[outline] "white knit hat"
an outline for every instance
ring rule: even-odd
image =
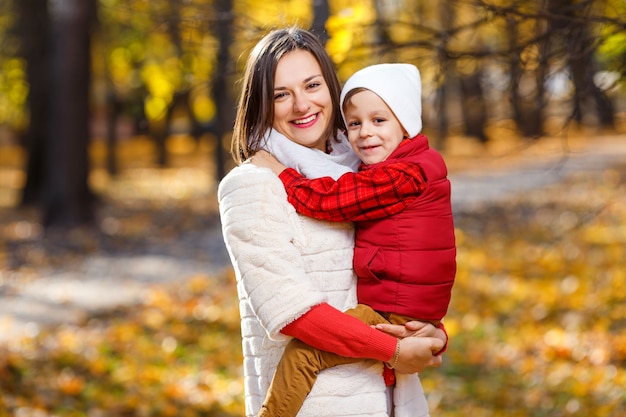
[[[342,116],[345,123],[345,117],[343,109],[344,99],[348,92],[356,88],[365,88],[377,94],[389,107],[393,112],[410,137],[416,136],[422,130],[421,107],[421,83],[419,71],[414,65],[401,63],[385,63],[366,67],[356,72],[347,80],[342,90],[340,99]]]

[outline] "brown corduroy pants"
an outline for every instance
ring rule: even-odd
[[[314,348],[297,339],[292,339],[287,345],[276,370],[265,400],[259,413],[259,417],[295,417],[313,386],[320,371],[337,365],[355,363],[365,359],[359,358],[349,358]],[[370,325],[382,323],[388,323],[404,325],[408,321],[416,319],[392,313],[380,313],[365,305],[359,304],[354,308],[346,311],[346,313]]]

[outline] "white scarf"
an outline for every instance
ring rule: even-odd
[[[361,162],[350,146],[347,139],[343,133],[338,132],[339,142],[333,141],[331,154],[327,154],[318,149],[310,148],[297,144],[273,129],[270,129],[265,136],[261,144],[263,148],[275,157],[284,165],[295,169],[307,178],[316,178],[329,176],[336,180],[342,175],[348,172],[355,172]]]

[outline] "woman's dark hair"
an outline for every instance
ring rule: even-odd
[[[343,123],[339,109],[339,99],[341,88],[335,72],[335,68],[333,63],[319,39],[311,32],[301,28],[293,26],[288,28],[273,30],[262,38],[256,45],[249,56],[246,65],[242,82],[242,88],[239,98],[231,145],[231,153],[235,161],[240,164],[259,150],[261,146],[261,141],[268,130],[272,127],[274,115],[274,77],[279,60],[286,54],[295,50],[302,50],[310,52],[320,65],[324,79],[329,89],[332,102],[332,116],[331,121],[325,133],[326,137],[336,139],[337,131],[343,128]]]

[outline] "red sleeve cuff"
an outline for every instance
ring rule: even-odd
[[[374,359],[387,362],[394,354],[397,342],[396,338],[373,328],[354,317],[346,314],[325,303],[313,307],[305,314],[282,329],[281,333],[294,337],[318,349],[333,352],[342,356]]]
[[[295,169],[287,167],[278,176],[286,187],[290,186],[294,181],[296,181],[300,180],[304,177],[299,173]]]

